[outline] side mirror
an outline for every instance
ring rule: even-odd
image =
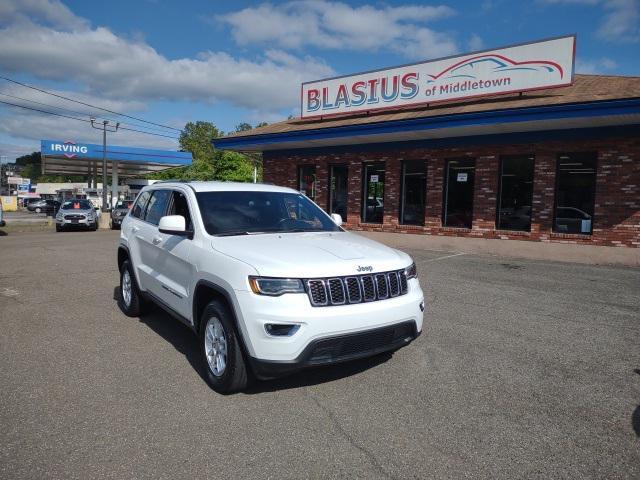
[[[169,215],[161,218],[159,224],[159,231],[162,233],[181,236],[191,236],[193,232],[186,230],[186,222],[184,217],[180,215]]]
[[[340,214],[335,213],[331,213],[331,218],[333,221],[337,226],[341,226],[343,222],[342,223],[342,218]]]

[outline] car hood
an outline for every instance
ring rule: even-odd
[[[265,234],[222,237],[216,237],[211,243],[215,250],[237,259],[254,267],[261,276],[308,278],[319,277],[342,276],[394,270],[407,267],[411,262],[411,258],[406,254],[364,237],[346,232],[306,232],[300,233]]]

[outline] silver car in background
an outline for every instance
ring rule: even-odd
[[[134,200],[119,200],[114,208],[111,212],[110,226],[112,230],[120,228],[122,221],[125,217],[133,205]]]
[[[75,228],[89,229],[95,231],[98,226],[98,217],[93,205],[89,200],[83,199],[70,199],[63,202],[55,218],[57,232],[68,229]]]

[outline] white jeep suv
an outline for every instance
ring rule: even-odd
[[[206,376],[212,388],[221,393],[245,389],[250,373],[261,379],[273,378],[305,368],[369,356],[404,347],[422,332],[424,301],[413,261],[407,254],[343,230],[339,215],[329,216],[305,196],[295,190],[268,185],[218,182],[160,182],[143,189],[122,223],[118,252],[120,279],[119,307],[129,316],[138,316],[151,300],[190,327],[198,335]]]

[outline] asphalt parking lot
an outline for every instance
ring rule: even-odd
[[[428,301],[424,334],[413,344],[395,354],[304,373],[278,381],[258,383],[247,393],[221,397],[210,389],[200,375],[195,337],[183,326],[158,310],[138,320],[121,315],[113,296],[119,280],[114,258],[117,232],[17,233],[0,237],[0,478],[294,478],[640,478],[640,269],[552,263],[429,251],[412,251]]]

